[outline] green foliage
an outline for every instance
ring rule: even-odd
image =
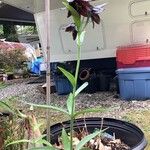
[[[40,147],[28,149],[29,150],[57,150],[55,148],[46,146],[44,147]]]
[[[6,41],[14,42],[18,42],[18,36],[16,32],[16,28],[13,24],[9,23],[11,24],[3,24],[3,32],[4,36],[6,39]]]
[[[8,85],[3,82],[0,82],[0,90],[7,87]]]
[[[75,106],[75,99],[80,93],[83,90],[88,86],[88,83],[84,83],[82,86],[77,89],[77,82],[80,64],[80,54],[81,46],[84,40],[85,35],[85,31],[84,30],[89,22],[89,18],[88,17],[86,22],[81,22],[81,17],[75,9],[71,6],[70,7],[69,3],[65,0],[64,1],[63,3],[68,10],[71,14],[73,18],[77,31],[77,37],[78,53],[76,71],[75,76],[66,70],[60,67],[58,67],[58,68],[70,82],[72,85],[73,89],[72,93],[70,93],[68,98],[67,101],[67,108],[68,112],[65,110],[61,108],[53,107],[54,106],[39,105],[31,104],[32,106],[44,108],[52,109],[68,114],[70,118],[70,140],[64,128],[62,131],[62,141],[64,148],[64,150],[72,150],[73,148],[73,134],[74,118],[79,115],[82,114],[92,112],[96,112],[100,111],[101,112],[107,109],[97,108],[99,109],[88,109],[77,112],[76,113]],[[90,140],[101,133],[101,131],[98,131],[91,134],[81,140],[81,142],[77,145],[76,150],[78,150],[80,149]]]
[[[74,107],[73,111],[75,111],[75,107],[73,105],[73,95],[74,94],[70,93],[68,98],[67,101],[67,108],[70,115],[71,115],[72,111],[72,107]]]
[[[62,134],[61,138],[62,136],[62,141],[64,148],[64,150],[70,150],[70,141],[68,136],[64,128],[62,130]]]
[[[0,108],[13,114],[14,114],[13,108],[12,108],[6,103],[2,101],[0,101]]]
[[[80,35],[81,36],[77,36],[77,45],[82,45],[84,41],[85,33],[87,32],[83,31],[82,31]]]
[[[14,141],[6,145],[6,147],[9,147],[11,145],[15,145],[21,143],[30,143],[34,144],[35,142],[30,140],[22,139],[23,140]]]
[[[29,35],[28,34],[30,35],[35,34],[37,34],[37,30],[35,25],[17,25],[16,28],[17,34]]]
[[[69,114],[65,109],[58,107],[47,105],[40,105],[31,103],[27,103],[28,105],[39,108],[47,109],[51,109],[64,113],[68,115]]]
[[[1,24],[0,27],[0,38],[6,38],[7,41],[16,42],[18,42],[18,35],[30,35],[37,34],[37,30],[35,25],[22,25],[6,24]]]
[[[15,69],[23,69],[24,65],[23,66],[23,62],[27,60],[28,59],[24,56],[23,51],[24,50],[17,49],[15,50],[8,51],[6,50],[0,50],[0,63],[1,69],[3,69],[7,72],[14,72]]]
[[[8,112],[9,116],[5,117],[6,116],[2,117],[2,116],[0,117],[5,119],[2,122],[1,120],[0,128],[3,128],[4,130],[1,135],[2,138],[3,136],[4,141],[3,150],[21,150],[23,149],[23,145],[22,143],[18,143],[14,145],[9,145],[11,146],[6,147],[7,144],[17,140],[20,139],[24,138],[25,130],[25,128],[22,128],[22,125],[23,121],[16,113],[13,108],[8,105],[7,103],[1,102],[0,103],[0,108],[3,109],[3,112]]]
[[[76,91],[75,93],[75,97],[76,97],[88,86],[88,82],[86,82],[80,86]]]
[[[95,137],[101,134],[102,133],[101,129],[100,131],[97,131],[93,133],[88,135],[81,140],[78,144],[76,148],[76,150],[81,150],[85,144]]]
[[[11,146],[9,145],[14,145],[22,143],[29,143],[33,144],[33,147],[36,147],[36,145],[42,145],[40,146],[46,145],[47,147],[47,148],[51,149],[49,148],[53,148],[53,147],[49,142],[44,139],[42,139],[46,136],[44,135],[40,136],[40,137],[36,139],[32,139],[28,140],[24,139],[16,141],[14,141],[6,145],[6,147]]]
[[[64,69],[60,67],[57,68],[65,75],[72,85],[74,88],[75,86],[76,82],[75,84],[75,78],[71,73]]]
[[[77,11],[71,6],[69,4],[67,1],[64,1],[63,3],[65,6],[71,13],[73,17],[74,22],[76,26],[78,29],[79,31],[81,24],[81,18]]]

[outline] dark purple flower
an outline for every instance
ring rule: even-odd
[[[92,5],[90,5],[89,1],[81,0],[66,0],[68,1],[70,6],[71,6],[81,15],[85,17],[88,17],[89,13],[92,9]],[[71,12],[69,10],[68,15],[69,18],[71,16]]]
[[[73,40],[75,40],[77,36],[77,32],[78,33],[76,29],[75,24],[71,23],[73,24],[69,24],[66,28],[65,31],[68,32],[72,32]]]
[[[88,2],[93,1],[95,0],[67,0],[70,6],[72,6],[79,14],[80,15],[82,16],[91,18],[91,19],[93,23],[94,26],[94,22],[95,23],[99,24],[100,23],[100,19],[99,14],[100,13],[104,10],[104,5],[105,7],[106,3],[101,5],[95,6],[93,6]],[[71,13],[69,10],[68,12],[68,17],[72,16],[71,15]]]

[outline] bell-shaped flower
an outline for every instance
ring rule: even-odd
[[[66,27],[65,31],[68,32],[72,32],[73,41],[74,40],[75,40],[77,36],[77,31],[75,25],[75,24],[72,23],[67,26]]]
[[[72,6],[78,13],[78,14],[82,16],[91,18],[93,24],[94,26],[94,22],[95,23],[99,24],[100,23],[100,19],[99,14],[100,13],[104,11],[104,6],[107,4],[105,3],[101,5],[95,6],[93,6],[88,2],[93,1],[95,0],[67,0],[70,6]],[[72,16],[71,15],[71,13],[69,10],[68,12],[68,17]]]

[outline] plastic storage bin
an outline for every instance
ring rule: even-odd
[[[122,46],[117,48],[116,56],[117,66],[119,68],[129,68],[133,67],[131,68],[138,67],[150,67],[150,45],[148,44],[144,45],[136,45]]]
[[[119,83],[120,93],[121,98],[127,100],[145,100],[150,98],[150,67],[142,67],[140,68],[133,68],[123,69],[119,69],[115,72],[118,74]]]
[[[69,94],[71,92],[72,88],[71,84],[70,83],[67,78],[63,77],[55,77],[54,80],[56,88],[56,93],[57,91],[58,95],[62,95]]]

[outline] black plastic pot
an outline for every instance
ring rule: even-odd
[[[131,147],[131,150],[144,150],[147,144],[146,140],[142,131],[136,126],[130,123],[124,121],[113,119],[108,118],[104,118],[103,124],[103,128],[107,128],[108,126],[108,130],[106,132],[111,135],[112,135],[115,133],[116,138],[120,139],[126,144]],[[96,128],[100,128],[101,127],[102,119],[100,118],[87,118],[85,119],[78,119],[75,121],[74,130],[78,131],[79,129],[85,127],[85,121],[87,126],[88,131],[92,133]],[[52,126],[51,127],[51,142],[53,143],[57,143],[58,138],[61,134],[62,128],[65,127],[66,131],[70,132],[69,131],[70,127],[70,121],[66,121],[61,124],[56,124]]]

